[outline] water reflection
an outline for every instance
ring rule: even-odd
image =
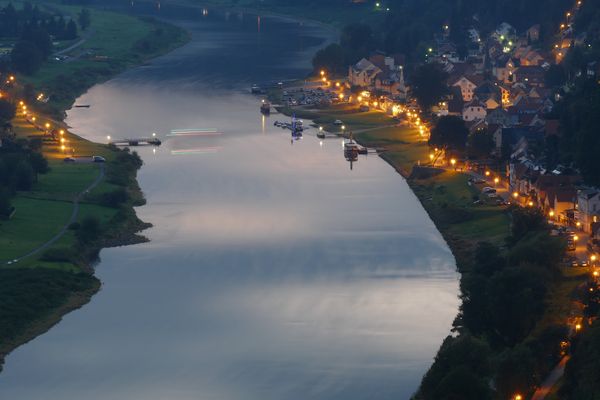
[[[451,254],[404,181],[378,157],[361,158],[359,168],[349,171],[338,141],[318,140],[312,130],[290,147],[290,132],[274,127],[258,112],[256,99],[240,92],[244,85],[234,78],[251,64],[233,64],[219,71],[218,80],[205,79],[212,47],[249,42],[245,29],[221,23],[212,23],[212,35],[197,35],[190,46],[90,91],[80,101],[92,104],[91,113],[73,109],[67,120],[74,130],[91,139],[128,136],[140,132],[155,132],[165,140],[160,148],[139,148],[145,164],[138,177],[149,203],[137,210],[140,218],[155,225],[145,232],[151,241],[142,245],[103,250],[98,271],[104,289],[84,308],[67,316],[58,326],[10,355],[0,380],[0,397],[15,399],[126,399],[130,400],[189,399],[247,400],[344,399],[403,399],[411,396],[457,312],[457,285]],[[267,79],[260,62],[250,74]],[[286,54],[273,55],[269,62],[277,65]],[[290,78],[296,73],[295,67],[286,70]],[[207,149],[215,150],[203,157],[198,154]],[[230,71],[234,83],[226,83]],[[161,12],[171,12],[164,3]]]

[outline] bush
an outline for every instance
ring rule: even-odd
[[[93,216],[89,216],[82,219],[79,229],[76,232],[76,236],[81,243],[89,243],[99,238],[100,232],[100,224],[99,219]]]
[[[68,248],[52,248],[45,251],[41,258],[43,261],[56,262],[72,262],[75,258],[72,250]]]
[[[128,201],[129,197],[127,191],[123,188],[118,188],[110,192],[104,193],[100,196],[100,204],[108,207],[117,208]]]

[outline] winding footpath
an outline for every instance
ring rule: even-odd
[[[63,237],[72,223],[76,222],[79,212],[79,203],[83,196],[95,188],[103,179],[105,175],[105,165],[100,163],[99,173],[95,180],[85,189],[76,196],[73,201],[73,210],[69,219],[55,236],[43,244],[20,257],[4,262],[7,264],[14,264],[41,252],[45,250]]]

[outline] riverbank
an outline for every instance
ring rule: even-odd
[[[48,161],[50,171],[39,176],[31,191],[18,193],[11,201],[17,211],[11,219],[0,222],[0,260],[4,260],[0,272],[3,276],[0,300],[0,369],[6,355],[19,346],[45,332],[61,320],[64,315],[86,304],[100,288],[100,282],[94,275],[92,266],[102,248],[132,244],[147,240],[137,233],[150,226],[137,218],[134,207],[144,204],[144,198],[135,176],[143,163],[137,155],[114,147],[88,141],[71,132],[61,119],[79,96],[94,85],[105,81],[130,68],[182,45],[190,39],[183,29],[152,19],[143,19],[92,9],[90,32],[78,45],[67,52],[68,59],[63,61],[53,60],[46,62],[38,72],[31,76],[17,76],[15,93],[27,100],[25,87],[31,85],[36,93],[41,92],[50,99],[46,104],[29,98],[26,109],[21,107],[13,123],[13,130],[17,140],[23,143],[41,143],[41,152]],[[51,4],[52,9],[73,15],[81,8]],[[91,156],[101,156],[107,161],[101,164],[89,162]],[[78,163],[66,163],[62,160],[67,156],[74,156]]]
[[[324,108],[309,108],[305,107],[279,108],[284,114],[312,120],[315,126],[321,127],[327,132],[347,136],[350,131],[360,145],[370,148],[377,148],[382,158],[403,176],[447,243],[455,258],[457,268],[461,275],[461,288],[473,279],[478,243],[487,242],[508,255],[512,250],[506,241],[511,235],[511,208],[492,203],[477,186],[469,183],[470,173],[447,169],[413,168],[419,164],[428,165],[430,150],[417,129],[406,123],[397,121],[380,111],[360,112],[358,107],[346,104],[335,104]],[[535,378],[520,389],[523,394],[551,371],[561,351],[557,350],[568,320],[572,313],[576,289],[586,280],[587,271],[560,267],[555,278],[549,280],[543,311],[537,318],[532,329],[518,345],[536,348],[548,346],[547,353],[536,355],[546,359],[537,361]],[[495,364],[507,359],[506,347],[501,346],[492,351],[490,356]],[[270,93],[272,103],[279,103],[279,93]],[[460,312],[457,318],[457,330],[463,333],[461,318]],[[361,155],[354,164],[355,169],[360,168]],[[337,120],[343,121],[344,130],[339,124],[333,123]],[[463,334],[459,337],[466,337],[469,341],[470,334]]]

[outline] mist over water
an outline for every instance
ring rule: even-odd
[[[71,399],[186,400],[407,399],[415,391],[458,310],[458,282],[451,253],[404,180],[377,156],[360,157],[352,169],[344,158],[340,139],[319,141],[310,130],[301,141],[292,142],[289,133],[273,126],[273,121],[287,119],[277,113],[263,119],[258,110],[259,99],[247,94],[250,84],[304,77],[310,69],[309,54],[332,38],[331,33],[314,24],[262,17],[259,33],[256,15],[210,12],[204,17],[201,9],[171,8],[163,4],[160,15],[191,30],[193,37],[189,45],[88,91],[77,103],[92,105],[90,109],[72,109],[67,120],[75,132],[93,140],[158,134],[164,141],[160,148],[138,148],[145,162],[138,179],[149,203],[137,209],[139,217],[155,226],[144,232],[151,242],[134,246],[103,250],[97,272],[104,286],[88,305],[66,316],[59,325],[11,354],[0,377],[0,399]],[[166,137],[171,131],[184,129],[212,134]]]

